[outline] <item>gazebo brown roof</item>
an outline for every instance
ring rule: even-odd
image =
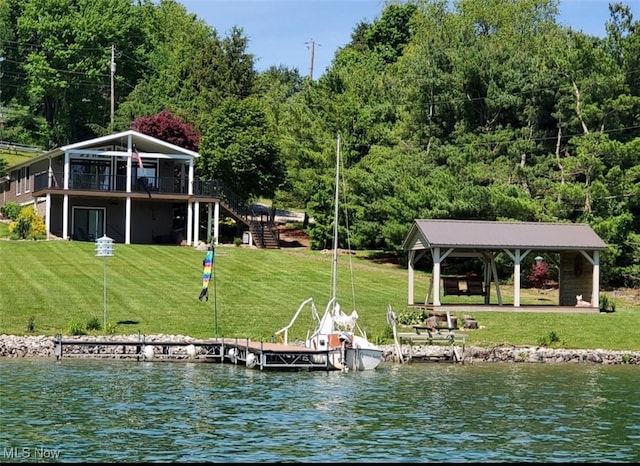
[[[606,245],[588,224],[562,223],[523,222],[505,222],[454,220],[416,220],[403,244],[403,250],[423,249],[423,243],[429,247],[441,247],[497,249],[510,248],[556,250],[606,250]]]
[[[599,306],[598,300],[599,288],[599,252],[606,249],[607,245],[593,230],[588,224],[576,223],[514,222],[433,219],[415,220],[403,243],[403,249],[409,251],[409,305],[413,304],[414,265],[427,251],[431,252],[434,265],[430,287],[433,287],[433,306],[440,306],[440,264],[447,256],[470,257],[481,257],[485,262],[485,274],[484,281],[488,285],[494,280],[500,304],[501,300],[495,266],[495,256],[503,251],[514,261],[514,306],[519,306],[520,284],[520,263],[531,250],[554,252],[576,251],[592,264],[591,302],[593,307]],[[488,303],[488,292],[484,301]]]

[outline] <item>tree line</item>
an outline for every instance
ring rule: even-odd
[[[386,2],[375,21],[354,25],[350,42],[337,51],[329,68],[315,81],[281,65],[258,73],[240,24],[224,37],[174,0],[3,0],[0,4],[0,28],[2,140],[49,148],[130,128],[134,120],[168,111],[193,127],[198,141],[200,177],[220,179],[247,200],[267,198],[282,206],[302,209],[315,220],[306,228],[316,249],[330,241],[336,138],[340,134],[351,247],[401,253],[402,242],[415,218],[437,218],[550,222],[582,222],[590,224],[609,246],[602,259],[603,283],[614,286],[640,286],[640,31],[629,7],[622,3],[610,3],[605,38],[593,37],[559,24],[559,0],[415,0]]]

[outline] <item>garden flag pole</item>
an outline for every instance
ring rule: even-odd
[[[214,290],[214,334],[217,339],[218,334],[217,315],[217,296],[215,279],[214,260],[214,249],[213,245],[209,245],[206,255],[203,261],[203,270],[202,289],[199,296],[199,301],[208,301],[209,297],[208,290],[212,274],[213,272]]]
[[[213,275],[214,297],[214,336],[217,340],[218,334],[217,311],[217,295],[216,278],[215,269],[212,271]],[[212,259],[213,257],[213,246],[211,246],[212,252]],[[213,263],[213,258],[212,261]]]
[[[202,289],[199,296],[199,301],[208,301],[209,297],[208,293],[208,289],[213,267],[214,255],[214,251],[212,246],[209,246],[205,257],[203,261],[203,270],[202,285]]]
[[[133,145],[132,154],[132,161],[136,161],[139,169],[143,169],[143,167],[144,167],[139,154],[135,145]]]

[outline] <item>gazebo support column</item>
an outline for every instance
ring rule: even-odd
[[[530,250],[528,250],[522,253],[520,249],[517,249],[512,252],[509,250],[506,249],[504,250],[514,262],[514,307],[520,307],[520,300],[521,282],[520,278],[521,272],[521,263],[524,258],[529,254]]]
[[[498,305],[503,305],[501,293],[495,260],[495,257],[492,257],[490,264],[492,277],[491,278],[494,282],[496,293]],[[485,299],[485,303],[489,305],[489,288],[487,291]],[[489,284],[491,282],[488,282],[488,286]]]
[[[452,248],[448,249],[445,253],[441,254],[441,248],[435,247],[431,249],[433,261],[432,279],[433,289],[433,306],[441,306],[440,295],[440,285],[441,263],[455,250]]]
[[[433,302],[434,306],[441,306],[440,295],[440,281],[441,265],[440,248],[432,248],[433,264],[432,276],[433,290]]]
[[[408,305],[412,305],[415,303],[414,298],[414,269],[416,250],[409,250],[408,257]]]
[[[591,263],[592,267],[592,287],[591,306],[597,309],[599,308],[599,251],[593,251],[593,257],[590,256],[588,252],[581,250],[580,253]]]

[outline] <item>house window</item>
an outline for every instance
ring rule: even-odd
[[[73,212],[72,219],[73,223],[72,228],[74,240],[83,241],[93,241],[105,235],[105,223],[106,209],[97,207],[73,207]]]
[[[110,190],[110,184],[111,180],[110,173],[111,162],[107,160],[85,160],[81,161],[73,161],[71,165],[70,188],[75,189]]]
[[[22,192],[22,177],[21,179],[22,170],[17,170],[13,173],[15,174],[16,184],[16,195],[20,195]]]
[[[31,190],[30,185],[30,167],[26,167],[22,170],[24,170],[25,177],[24,175],[25,181],[25,193],[30,191]]]
[[[143,160],[143,168],[134,167],[135,169],[133,173],[134,180],[142,180],[146,181],[146,185],[150,188],[157,188],[158,184],[157,179],[157,163],[154,161],[148,162]]]

